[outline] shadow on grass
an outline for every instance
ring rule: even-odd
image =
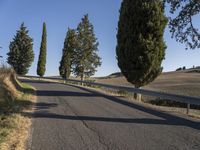
[[[58,105],[55,103],[48,103],[38,102],[34,103],[36,102],[24,101],[19,101],[15,104],[22,107],[20,108],[23,109],[28,109],[33,108],[35,110],[49,109],[53,107],[55,107]]]
[[[0,115],[1,113],[3,114],[18,113],[23,113],[23,110],[30,110],[32,108],[35,110],[40,110],[49,109],[53,107],[55,107],[58,105],[55,103],[51,103],[33,102],[26,100],[16,100],[11,104],[12,103],[8,104],[7,104],[4,102],[0,103],[1,110],[0,111]]]

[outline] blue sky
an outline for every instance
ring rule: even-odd
[[[116,43],[117,26],[119,15],[119,11],[121,0],[50,0],[0,0],[0,46],[3,47],[0,51],[0,55],[3,55],[5,60],[7,56],[6,55],[9,49],[9,44],[16,33],[16,31],[23,21],[29,30],[29,34],[34,40],[34,46],[35,60],[30,69],[29,74],[35,76],[41,39],[42,23],[45,21],[47,25],[48,42],[47,46],[48,50],[47,61],[47,68],[46,75],[59,75],[58,68],[64,41],[68,27],[72,28],[76,28],[82,17],[87,13],[89,14],[89,18],[94,26],[96,36],[100,44],[99,47],[99,54],[103,62],[95,76],[104,76],[114,72],[119,71],[117,64],[115,51]],[[173,40],[167,28],[166,30],[165,35],[165,40],[168,47],[166,51],[166,57],[163,63],[164,71],[171,71],[181,66],[192,67],[193,65],[200,66],[200,50],[185,50],[184,45],[176,42],[174,38]],[[200,19],[199,16],[196,20]]]

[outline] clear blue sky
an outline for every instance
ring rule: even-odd
[[[94,76],[103,76],[120,70],[117,65],[115,50],[116,42],[117,25],[119,16],[119,11],[121,0],[0,0],[0,45],[4,48],[0,50],[0,54],[6,59],[9,45],[17,30],[23,21],[28,28],[30,36],[34,39],[34,46],[35,60],[30,69],[29,74],[34,75],[36,74],[36,69],[41,39],[42,25],[43,21],[47,23],[48,43],[47,68],[46,75],[58,75],[58,68],[63,46],[64,40],[68,27],[72,28],[76,28],[82,17],[87,13],[89,14],[89,18],[94,26],[96,36],[100,44],[99,49],[99,54],[102,59],[103,63]],[[171,71],[181,66],[192,67],[193,65],[200,66],[200,50],[185,50],[183,45],[176,42],[174,38],[173,40],[167,28],[164,36],[168,47],[166,51],[166,58],[163,62],[164,71]],[[198,21],[200,18],[197,18]]]

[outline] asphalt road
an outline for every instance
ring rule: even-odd
[[[34,150],[166,150],[200,150],[200,122],[196,120],[187,119],[176,115],[151,109],[142,105],[131,103],[115,97],[109,96],[83,88],[61,84],[38,81],[24,81],[22,82],[27,82],[37,89],[38,100],[35,106],[35,112],[30,114],[33,118],[33,122],[29,142],[29,149]]]

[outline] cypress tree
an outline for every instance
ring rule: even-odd
[[[75,48],[76,40],[76,34],[75,30],[71,29],[68,29],[68,31],[65,39],[64,46],[62,54],[62,58],[61,58],[59,70],[60,74],[61,77],[65,79],[68,78],[69,78],[70,74],[71,74],[73,61]]]
[[[29,68],[31,65],[34,59],[33,44],[33,39],[28,35],[28,31],[24,25],[24,23],[22,23],[20,28],[17,32],[17,33],[13,39],[13,40],[10,44],[9,49],[11,50],[7,53],[8,57],[7,60],[8,64],[9,64],[13,67],[17,74],[22,75],[24,75],[28,73]]]
[[[74,74],[81,77],[81,80],[84,80],[84,77],[89,77],[93,75],[97,70],[95,69],[101,65],[101,59],[98,55],[98,47],[99,43],[98,43],[94,33],[94,28],[92,24],[89,21],[88,15],[85,15],[82,19],[77,28],[77,39],[76,52],[74,66]]]
[[[116,50],[118,65],[128,82],[134,84],[136,88],[139,88],[146,85],[154,80],[162,71],[161,63],[165,56],[165,51],[166,47],[165,43],[163,39],[164,30],[167,24],[167,19],[164,14],[164,6],[162,0],[123,0],[121,7],[120,14],[120,19],[118,25],[118,29],[117,40],[118,44]],[[135,96],[140,99],[140,95]]]
[[[41,76],[40,77],[44,76],[46,69],[46,57],[47,45],[46,47],[47,41],[47,36],[46,25],[47,24],[43,23],[43,27],[42,38],[41,44],[39,57],[38,61],[37,70],[37,75]]]

